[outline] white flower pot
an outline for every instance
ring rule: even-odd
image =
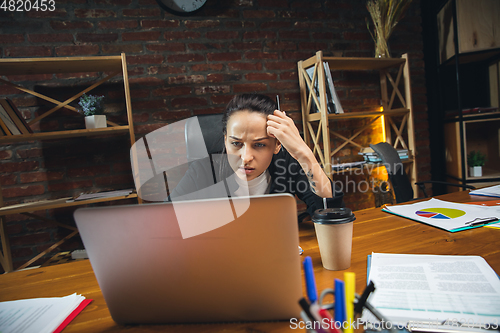
[[[104,115],[95,115],[91,116],[86,116],[85,119],[85,124],[87,129],[106,128],[107,126],[106,120],[106,116]]]
[[[472,177],[481,177],[482,175],[482,166],[474,166],[469,168],[471,178]]]

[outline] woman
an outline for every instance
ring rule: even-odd
[[[283,112],[278,110],[275,102],[267,96],[258,94],[244,94],[235,96],[227,105],[223,119],[224,151],[219,160],[211,161],[218,173],[214,179],[213,172],[206,162],[193,163],[186,175],[172,193],[172,198],[183,199],[185,194],[193,192],[193,187],[206,189],[198,198],[220,196],[208,194],[215,191],[214,187],[210,188],[206,179],[216,180],[213,184],[225,179],[230,181],[226,183],[231,195],[260,195],[270,193],[292,193],[306,203],[308,212],[311,216],[315,210],[323,207],[323,198],[327,198],[328,207],[343,207],[343,194],[324,173],[310,149],[302,139],[292,119]]]

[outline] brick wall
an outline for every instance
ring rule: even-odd
[[[54,12],[0,12],[0,56],[6,58],[117,55],[124,51],[127,56],[135,129],[139,137],[164,125],[194,115],[221,112],[228,101],[237,93],[256,92],[280,96],[282,109],[294,119],[302,131],[296,61],[313,56],[317,50],[323,50],[325,55],[373,57],[374,44],[366,27],[365,19],[369,17],[364,1],[338,0],[305,1],[282,0],[208,0],[207,6],[195,15],[183,17],[173,15],[161,10],[154,0],[56,0]],[[74,139],[64,142],[33,142],[0,147],[0,179],[5,203],[10,203],[70,195],[95,188],[102,189],[124,188],[133,185],[128,162],[128,139],[124,137],[106,138],[105,145],[98,139]],[[419,179],[430,179],[430,161],[420,14],[420,2],[415,0],[388,42],[394,58],[406,53],[410,55],[415,120]],[[21,261],[69,233],[51,224],[21,216],[9,216],[7,225],[17,266]],[[379,89],[371,80],[352,74],[334,78],[341,101],[348,112],[355,103],[371,104],[379,100]],[[51,91],[62,99],[67,90],[96,79],[97,76],[68,76],[8,77],[11,81],[35,90]],[[12,98],[28,120],[50,108],[49,104],[4,85],[0,85],[0,95]],[[48,117],[35,129],[82,128],[83,120],[69,116],[66,111],[58,111],[59,117]],[[355,190],[346,192],[346,204],[355,210],[375,206],[374,193]],[[112,84],[102,88],[111,109],[106,112],[113,119],[119,121],[123,110],[123,99]],[[362,120],[340,123],[339,131],[351,133],[363,124]],[[47,218],[56,215],[71,224],[71,210],[42,212]],[[378,130],[364,131],[360,138],[363,143]],[[76,238],[60,249],[73,249],[80,244]],[[343,153],[342,159],[347,160],[358,151],[350,149]],[[357,182],[371,179],[366,175],[350,175]],[[339,180],[345,183],[346,179],[339,175]]]

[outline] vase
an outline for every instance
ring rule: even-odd
[[[387,39],[379,35],[377,35],[377,37],[375,45],[375,58],[391,58],[390,53],[387,41]]]
[[[471,178],[472,177],[481,177],[482,175],[482,166],[474,166],[469,168]]]
[[[85,125],[87,129],[106,128],[107,126],[106,120],[106,116],[104,115],[95,115],[91,116],[86,116],[85,119]]]

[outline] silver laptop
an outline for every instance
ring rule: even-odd
[[[289,194],[274,194],[256,197],[198,200],[170,203],[84,208],[75,211],[74,217],[95,274],[113,319],[120,324],[147,324],[287,320],[300,314],[299,300],[302,296],[300,260],[298,249],[298,224],[295,198]],[[201,225],[218,226],[197,235],[185,237],[181,231],[183,222],[192,225],[193,220]],[[228,202],[233,215],[232,222],[221,223],[227,216]],[[177,221],[188,217],[191,221]]]

